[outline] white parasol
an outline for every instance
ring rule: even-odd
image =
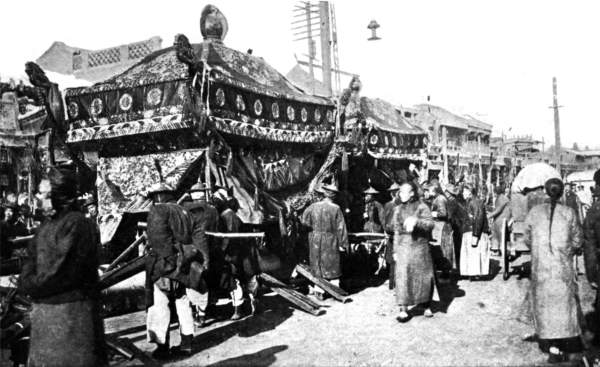
[[[523,168],[516,177],[512,185],[512,192],[521,192],[527,188],[532,189],[538,187],[543,186],[548,179],[553,178],[557,178],[561,179],[559,172],[554,168],[546,163],[538,162],[539,163],[534,163]]]

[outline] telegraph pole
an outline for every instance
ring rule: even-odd
[[[554,117],[555,139],[555,153],[556,167],[559,173],[562,177],[561,166],[561,146],[560,131],[559,108],[563,106],[558,106],[557,91],[557,81],[556,77],[553,77],[553,105],[552,107],[554,111]]]
[[[320,29],[321,45],[322,70],[323,82],[330,96],[332,95],[332,78],[331,55],[331,37],[330,20],[329,3],[326,1],[319,1],[319,12],[321,25]]]

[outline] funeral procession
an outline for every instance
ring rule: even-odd
[[[296,0],[132,1],[105,0],[101,4],[71,0],[12,2],[0,6],[0,366],[28,367],[113,366],[600,366],[600,122],[593,120],[600,82],[599,3],[555,1],[406,0],[386,2]]]

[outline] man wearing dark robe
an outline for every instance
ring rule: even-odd
[[[584,242],[583,240],[586,274],[589,282],[596,291],[595,310],[592,322],[590,324],[593,328],[592,332],[595,334],[594,341],[596,345],[600,344],[600,291],[598,287],[600,283],[600,190],[600,170],[597,170],[594,175],[595,186],[594,191],[594,202],[591,207],[587,212],[583,226]]]
[[[581,223],[580,213],[579,206],[579,199],[577,195],[574,190],[575,188],[575,183],[571,182],[565,185],[564,204],[568,207],[572,208],[575,212],[578,222]]]
[[[218,213],[215,207],[207,202],[207,189],[205,185],[199,182],[191,187],[188,193],[192,200],[183,203],[184,208],[189,212],[192,222],[192,228],[191,233],[193,246],[199,251],[201,260],[192,263],[193,277],[191,287],[187,290],[187,294],[194,308],[196,325],[203,326],[205,319],[205,312],[208,300],[208,294],[205,279],[206,275],[206,271],[210,266],[210,247],[209,243],[211,239],[206,235],[206,231],[216,232],[218,224]]]
[[[366,232],[380,233],[383,232],[384,206],[376,200],[375,201],[375,197],[379,192],[372,187],[370,187],[364,191],[365,197],[365,211],[362,218],[366,220],[362,229]]]
[[[400,186],[395,182],[387,189],[391,196],[391,200],[384,205],[383,210],[384,228],[390,228],[392,222],[394,209],[399,203],[399,199],[397,198],[397,194],[400,188]],[[387,265],[388,270],[388,274],[389,282],[388,280],[389,290],[394,289],[395,285],[395,274],[394,276],[395,264],[393,258],[393,232],[387,232],[388,237],[386,247],[385,257]]]
[[[194,324],[192,311],[186,291],[190,284],[189,269],[189,259],[194,257],[185,249],[191,242],[191,231],[192,225],[189,213],[180,206],[173,202],[174,196],[173,190],[164,184],[157,184],[151,189],[148,195],[153,200],[153,205],[149,210],[147,232],[149,254],[146,265],[147,314],[147,333],[148,341],[157,344],[157,349],[153,352],[153,356],[158,359],[167,358],[170,354],[169,345],[170,303],[174,302],[179,322],[181,338],[180,352],[191,355]]]
[[[346,226],[342,212],[339,206],[332,201],[338,191],[334,185],[322,185],[321,190],[325,197],[323,200],[312,204],[305,210],[302,216],[302,224],[309,228],[309,256],[311,272],[315,275],[330,281],[334,285],[339,286],[339,280],[342,274],[341,267],[341,260],[340,251],[346,251],[348,248],[348,239]],[[319,299],[323,299],[325,293],[319,287],[315,287],[313,291]]]
[[[54,213],[46,222],[42,224],[28,248],[29,257],[25,261],[19,280],[20,292],[28,295],[32,298],[30,347],[28,366],[100,366],[107,365],[105,349],[103,324],[99,314],[100,306],[100,296],[98,286],[98,269],[97,246],[92,246],[99,241],[90,223],[78,209],[75,204],[77,196],[77,177],[74,171],[66,168],[52,168],[47,179],[41,180],[40,189],[44,209]]]

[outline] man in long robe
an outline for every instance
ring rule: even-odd
[[[185,247],[191,244],[191,231],[192,225],[189,213],[174,202],[173,190],[164,184],[159,184],[151,189],[149,196],[155,204],[149,210],[147,232],[149,254],[147,258],[146,265],[147,316],[147,333],[148,341],[157,344],[157,348],[153,353],[154,357],[160,359],[167,358],[170,354],[169,345],[170,303],[174,301],[180,328],[181,340],[180,349],[182,353],[191,354],[194,329],[194,323],[192,311],[186,291],[190,284],[189,265],[183,264],[188,261]]]
[[[489,227],[485,207],[482,201],[473,194],[474,189],[466,185],[463,189],[463,196],[466,201],[466,207],[468,215],[463,225],[463,235],[461,247],[460,266],[460,274],[465,276],[474,277],[478,277],[488,275],[490,267],[489,250]]]
[[[531,301],[535,330],[543,351],[550,353],[550,361],[564,361],[563,354],[582,352],[581,329],[579,322],[580,305],[577,292],[576,273],[573,260],[576,253],[582,248],[582,232],[575,213],[571,208],[557,203],[562,195],[563,188],[561,179],[553,178],[546,183],[546,190],[551,202],[534,206],[528,213],[525,223],[525,241],[531,248]]]
[[[348,241],[347,230],[342,211],[338,205],[332,201],[338,191],[336,187],[332,185],[325,185],[321,187],[322,192],[326,197],[322,200],[312,204],[305,210],[302,216],[302,224],[310,229],[309,236],[309,260],[312,273],[316,276],[329,280],[333,284],[339,286],[339,280],[342,275],[340,251],[344,251],[349,248]],[[318,298],[323,298],[324,292],[319,287],[315,287],[314,292]]]
[[[393,218],[390,229],[394,231],[394,259],[396,263],[396,270],[395,274],[396,280],[396,301],[400,308],[400,314],[397,321],[403,322],[409,320],[408,306],[412,305],[423,304],[425,308],[424,316],[432,318],[431,303],[434,287],[434,274],[433,263],[428,240],[434,224],[430,211],[426,204],[420,202],[417,196],[417,186],[412,183],[405,183],[401,185],[399,195],[401,203],[394,209]]]
[[[91,224],[75,206],[77,177],[71,170],[62,168],[52,168],[49,180],[42,180],[40,184],[40,194],[43,199],[43,208],[54,213],[39,229],[28,248],[28,257],[25,262],[19,280],[20,292],[28,295],[32,298],[30,347],[28,366],[100,366],[107,365],[103,326],[100,314],[100,296],[98,286],[98,261],[96,244],[99,240]]]
[[[600,201],[598,198],[600,195],[600,170],[597,170],[594,175],[595,183],[594,193],[595,201],[587,212],[584,222],[583,228],[584,240],[584,255],[586,275],[592,287],[596,289],[596,294],[594,318],[590,324],[594,330],[590,330],[595,333],[594,342],[596,345],[600,344],[600,291],[598,287],[600,283]]]
[[[379,233],[383,232],[384,212],[384,208],[382,204],[375,200],[375,197],[379,192],[372,187],[370,187],[364,191],[365,197],[365,211],[363,215],[365,222],[363,228],[364,231],[367,232]]]
[[[385,253],[385,259],[387,264],[389,281],[388,280],[389,290],[394,289],[395,285],[395,277],[394,273],[395,265],[393,258],[393,231],[388,231],[387,228],[392,228],[391,225],[392,222],[394,209],[399,204],[399,200],[397,194],[400,187],[395,181],[388,189],[388,191],[392,199],[383,206],[384,227],[388,236]]]
[[[449,220],[450,216],[448,204],[448,199],[444,194],[438,181],[429,185],[428,192],[429,196],[433,198],[431,205],[431,214],[436,224],[435,226],[436,232],[439,237],[439,249],[432,248],[434,260],[437,269],[442,272],[442,278],[447,278],[454,265],[455,260],[453,234]],[[435,250],[440,250],[439,252]]]

